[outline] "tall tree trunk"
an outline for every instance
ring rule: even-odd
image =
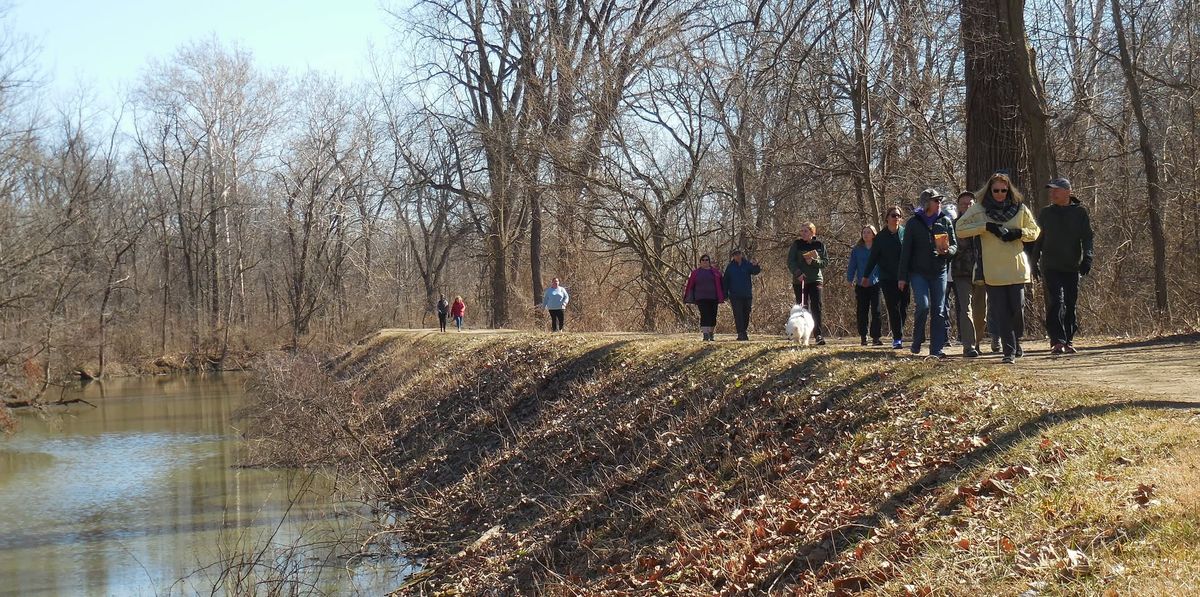
[[[1152,143],[1151,132],[1144,113],[1142,93],[1130,50],[1119,0],[1111,0],[1114,27],[1117,38],[1120,61],[1139,134],[1139,150],[1143,158],[1149,203],[1149,217],[1154,264],[1156,310],[1160,323],[1170,323],[1166,263],[1166,238],[1163,220],[1163,202],[1159,167]]]
[[[994,171],[1005,170],[1020,188],[1030,191],[1035,207],[1044,202],[1042,186],[1055,168],[1054,155],[1049,143],[1044,96],[1024,27],[1024,0],[963,0],[961,8],[962,37],[965,58],[966,104],[967,188],[978,188]]]

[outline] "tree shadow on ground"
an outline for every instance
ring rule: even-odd
[[[968,470],[1011,450],[1021,441],[1054,427],[1086,417],[1101,416],[1114,412],[1129,409],[1200,410],[1200,405],[1192,402],[1169,400],[1136,400],[1096,405],[1079,406],[1064,410],[1046,413],[1022,423],[1012,430],[994,438],[986,445],[975,449],[951,463],[933,469],[887,500],[877,505],[873,511],[816,539],[795,547],[793,556],[779,563],[760,586],[786,585],[801,574],[817,570],[824,564],[835,559],[840,553],[867,538],[887,519],[895,517],[900,509],[909,506],[953,479],[957,473]]]

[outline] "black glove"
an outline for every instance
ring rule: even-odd
[[[986,222],[986,230],[999,238],[1003,240],[1004,236],[1008,233],[1008,229],[1004,226],[1000,224],[993,222]]]
[[[1022,237],[1023,233],[1022,228],[1005,228],[1003,234],[999,237],[1005,242],[1010,242],[1018,240]]]
[[[1031,272],[1034,279],[1040,279],[1041,275],[1040,266],[1035,261],[1032,265]]]
[[[1092,256],[1085,256],[1082,261],[1079,267],[1079,272],[1081,276],[1085,276],[1089,274],[1092,264]]]

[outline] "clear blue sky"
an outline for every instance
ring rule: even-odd
[[[90,87],[102,102],[118,102],[122,91],[134,85],[151,60],[167,61],[182,44],[215,35],[225,45],[235,41],[254,55],[255,62],[263,71],[283,67],[296,74],[311,68],[338,75],[347,82],[365,74],[369,43],[382,52],[394,43],[393,18],[382,10],[380,0],[12,0],[7,23],[17,33],[30,37],[41,47],[39,58],[53,97],[73,93],[82,84]],[[388,7],[403,3],[392,0],[383,0]]]

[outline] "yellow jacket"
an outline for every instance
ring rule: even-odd
[[[1024,250],[1024,243],[1033,242],[1040,236],[1041,230],[1033,214],[1025,204],[1021,205],[1016,215],[1002,225],[1008,228],[1020,228],[1022,232],[1021,239],[1009,242],[1005,242],[985,229],[989,220],[981,202],[975,202],[956,223],[956,232],[959,238],[980,237],[985,285],[998,286],[1031,283],[1031,270],[1029,260]]]

